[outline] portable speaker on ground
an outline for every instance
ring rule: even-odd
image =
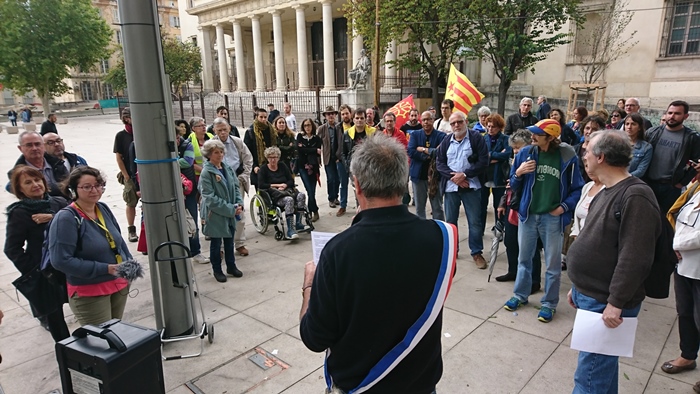
[[[114,319],[97,326],[87,325],[76,330],[72,336],[56,344],[56,354],[64,394],[84,393],[89,394],[145,393],[156,394],[165,392],[159,332]]]

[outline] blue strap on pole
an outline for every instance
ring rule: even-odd
[[[168,159],[148,160],[135,159],[134,162],[137,164],[155,164],[166,163],[175,162],[179,160],[178,158],[168,158]]]

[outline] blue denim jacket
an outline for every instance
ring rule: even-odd
[[[639,139],[633,147],[633,155],[628,170],[630,174],[638,178],[642,178],[646,173],[653,156],[653,148],[651,144]]]

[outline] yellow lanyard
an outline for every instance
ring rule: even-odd
[[[105,221],[101,212],[97,206],[95,206],[96,216],[97,214],[97,220],[91,219],[96,225],[105,231],[105,236],[109,243],[110,247],[114,254],[116,259],[117,264],[119,264],[123,261],[122,257],[119,253],[114,239],[110,232],[106,226]],[[85,216],[89,218],[89,217],[76,203],[75,205]]]

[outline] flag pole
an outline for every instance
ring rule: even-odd
[[[374,106],[378,108],[380,99],[379,81],[379,77],[380,43],[380,29],[379,10],[380,0],[375,0],[375,28],[374,63],[374,76]]]

